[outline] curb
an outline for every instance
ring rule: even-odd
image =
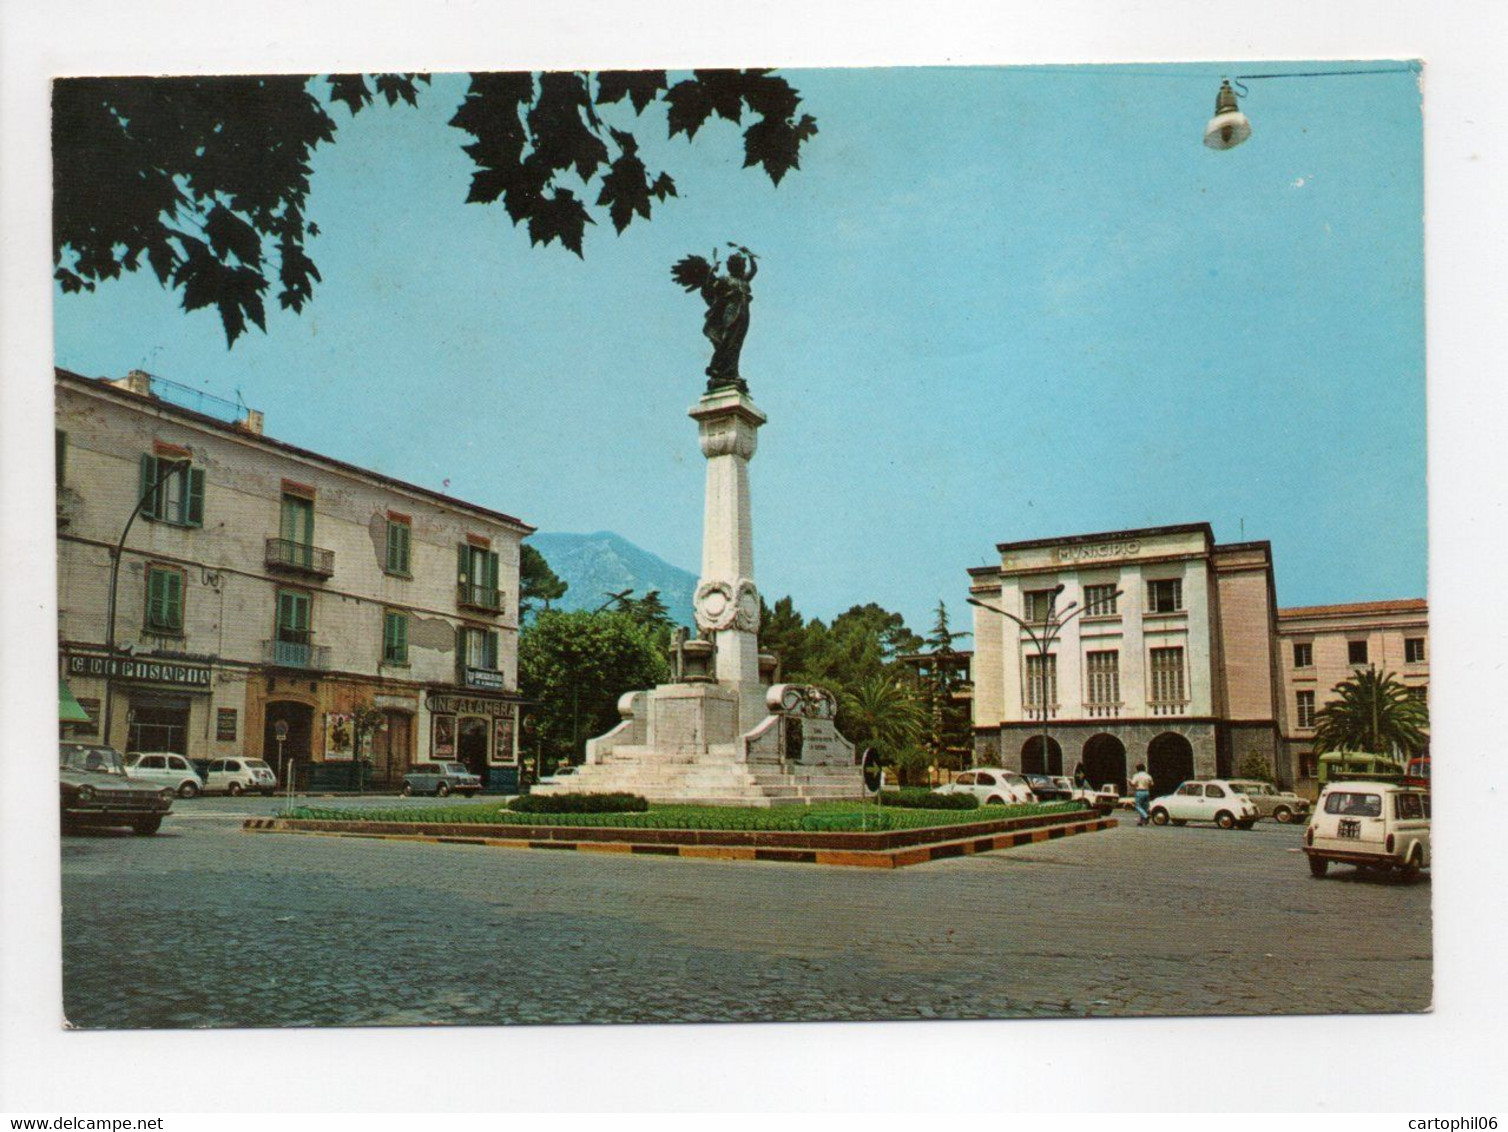
[[[507,849],[533,849],[732,861],[804,863],[842,867],[897,868],[1043,842],[1118,827],[1116,818],[1074,816],[1048,824],[1034,818],[1032,827],[960,835],[959,827],[938,827],[938,839],[885,848],[845,846],[839,838],[875,838],[861,834],[818,834],[803,846],[782,838],[782,844],[730,843],[749,837],[715,838],[720,831],[736,835],[744,831],[591,830],[597,837],[580,837],[582,830],[569,827],[532,827],[529,836],[503,836],[427,830],[422,823],[364,823],[361,830],[346,829],[351,823],[305,819],[253,818],[243,822],[242,831],[462,845]],[[656,834],[653,838],[632,836],[640,832]]]

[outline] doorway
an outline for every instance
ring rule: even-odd
[[[488,785],[489,777],[488,755],[490,726],[487,718],[472,716],[462,716],[458,722],[457,759],[465,765],[469,771],[479,777],[484,788]]]
[[[374,735],[373,752],[373,777],[375,783],[391,787],[400,785],[402,777],[408,770],[412,753],[412,715],[397,711],[384,711],[384,726]]]
[[[313,710],[311,706],[294,701],[271,701],[266,704],[262,756],[274,770],[279,786],[295,780],[298,766],[307,765],[310,758],[313,726]],[[282,729],[286,737],[279,744],[278,735]]]
[[[1046,756],[1043,755],[1043,735],[1034,735],[1027,739],[1022,749],[1021,760],[1021,773],[1041,775],[1063,775],[1063,762],[1062,749],[1057,740],[1049,736],[1046,741]]]
[[[1127,791],[1126,757],[1124,744],[1117,737],[1107,734],[1099,734],[1088,740],[1083,749],[1083,763],[1091,787],[1097,789],[1112,783],[1120,795],[1124,796]]]
[[[173,752],[182,755],[188,755],[187,736],[189,725],[189,707],[186,699],[181,703],[163,698],[145,703],[133,697],[128,716],[129,724],[126,752]]]
[[[1148,770],[1154,781],[1154,792],[1159,795],[1173,792],[1183,782],[1194,777],[1194,754],[1191,744],[1184,736],[1167,731],[1153,739],[1148,748]]]

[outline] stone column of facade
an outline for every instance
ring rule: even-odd
[[[739,731],[749,730],[768,714],[759,677],[757,637],[761,602],[753,578],[754,569],[748,463],[757,449],[757,430],[768,420],[747,395],[733,388],[707,393],[688,414],[698,422],[700,448],[707,461],[703,548],[701,576],[694,603],[697,626],[711,635],[716,647],[717,683],[733,687],[739,694]]]

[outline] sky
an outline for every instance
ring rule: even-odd
[[[354,120],[337,107],[338,141],[317,151],[308,215],[322,231],[307,247],[324,278],[302,316],[278,311],[228,351],[216,313],[185,314],[148,271],[54,303],[57,364],[96,377],[140,369],[263,410],[268,435],[516,515],[546,531],[612,531],[691,571],[700,563],[703,464],[687,411],[705,384],[701,302],[670,283],[670,264],[736,240],[762,257],[742,371],[768,419],[751,469],[757,582],[769,601],[789,593],[804,614],[825,617],[873,600],[927,629],[940,599],[963,624],[968,568],[996,561],[996,542],[1208,520],[1220,541],[1271,540],[1280,606],[1421,596],[1427,591],[1421,97],[1417,75],[1399,63],[1346,63],[1345,68],[1398,67],[1394,73],[1249,81],[1250,142],[1223,153],[1200,144],[1221,76],[1334,69],[1268,62],[1111,67],[830,69],[785,71],[820,128],[780,186],[742,165],[739,128],[713,120],[692,143],[665,140],[662,114],[637,121],[646,164],[672,172],[681,194],[617,237],[605,219],[587,234],[584,260],[558,248],[532,248],[500,206],[466,205],[469,137],[445,125],[466,89],[464,76],[437,76],[416,110],[372,108]]]

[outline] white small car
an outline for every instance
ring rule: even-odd
[[[204,787],[205,791],[222,791],[233,796],[252,790],[259,791],[265,795],[271,795],[276,789],[276,775],[264,760],[239,757],[212,760],[206,769]]]
[[[1431,837],[1430,794],[1395,782],[1345,781],[1326,786],[1305,831],[1304,848],[1313,877],[1324,877],[1331,862],[1352,864],[1366,870],[1399,870],[1406,880],[1415,880],[1430,863]]]
[[[1036,797],[1025,778],[1017,772],[1000,768],[986,767],[965,772],[959,775],[951,782],[935,788],[932,793],[945,794],[964,793],[973,795],[986,805],[1027,804],[1036,802]]]
[[[127,777],[170,787],[180,798],[192,798],[204,790],[204,782],[185,756],[170,752],[136,752],[127,755],[125,761]]]
[[[1237,828],[1249,829],[1258,821],[1259,813],[1254,803],[1227,780],[1211,779],[1185,781],[1171,794],[1161,796],[1149,802],[1149,814],[1153,824],[1161,826],[1170,823],[1182,825],[1190,821],[1213,822],[1223,829]]]

